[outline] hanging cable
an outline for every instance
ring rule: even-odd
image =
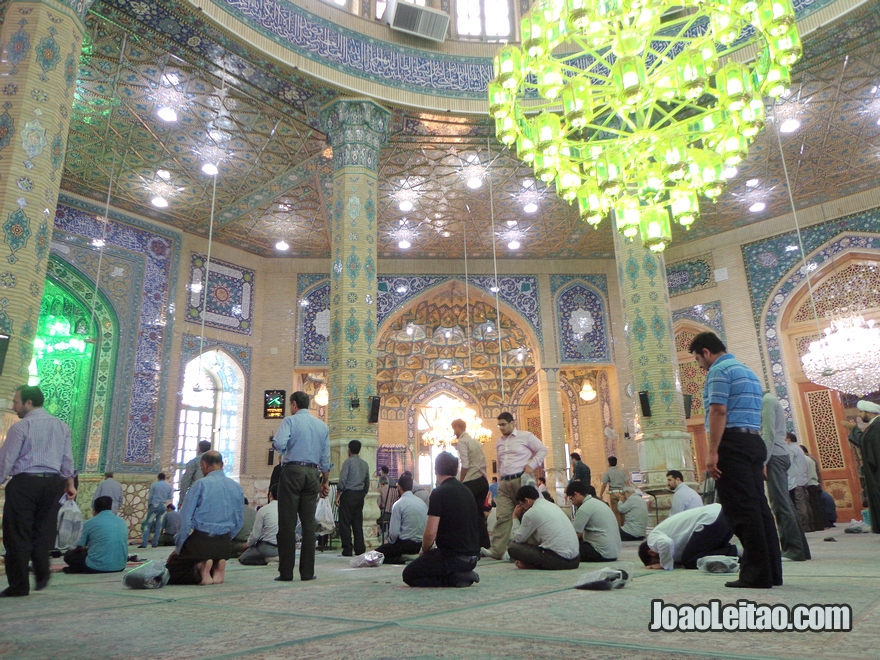
[[[487,168],[486,175],[488,184],[490,203],[490,213],[492,237],[493,270],[494,272],[494,289],[496,313],[496,331],[498,338],[499,360],[499,371],[501,402],[501,406],[504,407],[505,401],[504,375],[503,370],[504,368],[503,359],[501,329],[501,322],[500,305],[497,264],[495,222],[494,198],[493,189],[492,178]],[[487,138],[487,154],[491,164],[491,138]]]

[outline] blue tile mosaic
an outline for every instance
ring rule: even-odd
[[[551,291],[551,295],[555,296],[558,290],[570,282],[580,280],[588,283],[602,292],[603,296],[607,298],[608,293],[607,288],[607,277],[603,274],[584,274],[580,275],[550,275]]]
[[[715,286],[713,258],[711,254],[701,255],[701,256],[668,264],[666,266],[667,279],[670,297]]]
[[[247,335],[252,335],[255,274],[253,270],[213,258],[211,260],[209,274],[206,255],[192,252],[190,262],[189,295],[186,314],[187,322],[200,324],[204,315],[204,325]]]
[[[572,451],[580,451],[580,433],[578,407],[579,399],[574,389],[566,378],[560,374],[559,379],[560,390],[567,396],[561,403],[568,413],[567,417],[570,421]],[[526,406],[528,402],[525,397],[538,383],[538,373],[534,373],[517,387],[510,397],[511,409],[515,411]],[[538,396],[537,390],[531,393],[534,398]]]
[[[713,301],[706,303],[700,304],[685,308],[673,310],[672,315],[673,323],[682,320],[690,320],[710,328],[724,341],[726,339],[723,320],[721,301]]]
[[[306,365],[327,366],[329,359],[330,310],[330,285],[329,280],[325,275],[316,281],[324,283],[313,287],[304,294],[300,293],[299,328],[299,343],[300,347],[299,364]],[[299,275],[297,283],[302,283],[299,278],[306,279],[313,277],[308,275]]]
[[[559,341],[560,361],[566,363],[591,363],[612,361],[607,332],[609,325],[607,315],[605,297],[593,287],[583,282],[572,281],[555,295],[557,335]]]

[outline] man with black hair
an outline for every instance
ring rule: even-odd
[[[580,481],[573,481],[566,487],[566,494],[577,509],[573,524],[573,528],[579,540],[579,550],[580,562],[605,562],[616,561],[622,549],[620,534],[616,518],[610,508],[601,500],[595,497],[596,492],[593,486]]]
[[[158,547],[167,505],[173,497],[173,487],[167,482],[165,473],[158,473],[157,481],[152,484],[149,490],[147,505],[147,513],[142,523],[143,539],[140,548],[146,548],[152,535],[152,547]]]
[[[479,557],[479,535],[477,523],[473,515],[473,496],[456,478],[459,471],[459,460],[449,452],[441,452],[435,460],[435,473],[438,485],[431,494],[428,509],[428,519],[422,540],[420,556],[403,569],[402,580],[411,587],[468,587],[479,580],[479,575],[474,571]]]
[[[618,467],[618,459],[614,456],[608,456],[607,461],[609,466],[601,478],[601,487],[598,498],[604,500],[604,495],[607,489],[609,494],[609,498],[608,502],[618,522],[618,527],[623,525],[623,517],[618,510],[618,504],[623,499],[622,494],[627,482],[627,476],[625,472]]]
[[[716,555],[736,556],[736,547],[729,543],[733,533],[724,517],[721,504],[711,504],[696,509],[692,509],[668,518],[655,527],[648,535],[646,540],[639,546],[638,555],[648,569],[672,570],[677,563],[687,569],[697,569],[697,559],[707,556]]]
[[[268,493],[268,503],[260,508],[256,513],[256,517],[250,535],[242,548],[243,552],[237,561],[244,565],[266,565],[269,559],[278,557],[277,535],[278,529],[278,520],[277,485],[270,487]]]
[[[279,528],[277,536],[279,552],[279,575],[276,581],[292,581],[295,564],[297,519],[301,521],[302,535],[299,572],[302,582],[315,579],[314,571],[316,526],[315,515],[318,497],[326,498],[329,493],[329,477],[332,466],[330,462],[329,429],[325,423],[311,415],[308,409],[310,400],[306,392],[296,391],[290,395],[290,415],[283,420],[273,439],[273,446],[282,456],[282,465],[278,491]]]
[[[63,557],[67,566],[63,569],[65,573],[106,573],[123,571],[126,567],[128,555],[128,526],[124,520],[112,512],[113,499],[109,496],[101,496],[95,499],[93,507],[93,517],[83,523],[82,533],[77,546],[67,551]]]
[[[668,488],[674,493],[672,504],[669,514],[671,516],[686,510],[702,507],[703,505],[702,499],[699,494],[692,489],[685,483],[681,472],[677,470],[669,470],[666,474]]]
[[[459,454],[461,470],[460,480],[473,494],[475,501],[475,512],[480,532],[481,547],[486,548],[490,547],[490,541],[485,516],[483,510],[489,488],[486,471],[487,465],[482,445],[466,432],[466,424],[461,418],[451,421],[452,428],[457,440],[456,445]]]
[[[428,506],[412,493],[413,478],[408,475],[402,475],[398,481],[396,487],[399,497],[393,504],[388,529],[387,541],[378,547],[377,551],[384,554],[384,564],[403,564],[402,555],[418,554],[421,548],[423,537],[428,520]]]
[[[43,409],[44,395],[38,386],[22,386],[16,389],[13,400],[13,410],[20,420],[10,427],[0,451],[0,483],[11,477],[5,488],[2,528],[4,545],[6,549],[5,566],[9,587],[0,593],[0,597],[28,596],[30,591],[28,563],[32,562],[36,581],[35,590],[40,591],[48,585],[50,574],[49,556],[55,537],[59,500],[65,492],[70,499],[76,496],[70,429],[66,424]]]
[[[771,588],[783,583],[780,549],[776,526],[764,492],[764,465],[767,449],[760,435],[763,390],[756,375],[728,353],[722,341],[713,332],[703,332],[694,337],[689,347],[699,366],[707,372],[703,395],[708,436],[707,471],[715,481],[717,494],[727,520],[742,544],[744,552],[740,564],[739,579],[727,582],[725,586],[735,588]]]
[[[533,485],[526,485],[519,488],[516,497],[517,505],[513,514],[521,523],[512,543],[508,547],[510,558],[516,562],[517,568],[524,569],[551,570],[565,570],[576,569],[580,562],[577,536],[567,515],[556,505],[544,499]],[[581,486],[581,482],[572,482]]]
[[[572,469],[572,481],[578,480],[583,482],[589,484],[591,480],[591,469],[583,462],[579,453],[575,452],[570,454]]]
[[[201,471],[200,466],[200,458],[202,454],[212,449],[212,445],[210,441],[202,440],[197,443],[196,456],[186,463],[184,472],[180,479],[179,486],[180,491],[178,501],[178,507],[182,508],[184,503],[185,495],[195,482],[205,476]]]
[[[170,546],[175,545],[174,538],[180,529],[180,515],[173,504],[168,504],[166,508],[166,512],[163,523],[163,531],[161,536],[160,545],[165,546]]]
[[[362,444],[359,440],[353,440],[348,443],[348,457],[343,463],[338,481],[336,503],[338,507],[339,531],[342,547],[342,556],[350,557],[354,554],[359,555],[366,552],[363,531],[363,509],[366,495],[370,486],[370,467],[359,455]],[[352,532],[354,539],[352,543]]]

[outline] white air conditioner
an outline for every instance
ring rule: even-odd
[[[450,18],[445,12],[416,5],[404,0],[388,0],[384,17],[385,21],[392,29],[439,42],[443,42],[447,35]]]

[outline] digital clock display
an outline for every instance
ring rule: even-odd
[[[264,393],[264,419],[282,419],[285,415],[285,400],[286,390],[266,390]]]

